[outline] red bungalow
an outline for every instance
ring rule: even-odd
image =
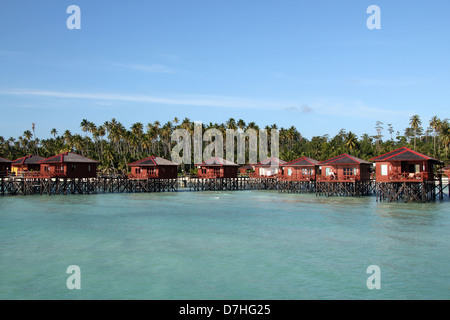
[[[129,167],[131,167],[131,173],[127,176],[131,179],[148,179],[152,178],[169,179],[177,179],[177,168],[178,164],[163,158],[154,156],[151,156],[144,159],[128,164]]]
[[[256,178],[263,177],[276,177],[281,170],[281,167],[286,164],[286,161],[278,159],[279,158],[270,157],[255,165],[255,173],[251,176]]]
[[[38,178],[40,170],[40,166],[39,161],[41,161],[45,159],[46,158],[36,155],[27,155],[27,156],[14,160],[11,165],[11,171],[17,175],[22,174],[26,176],[34,175]]]
[[[373,165],[372,163],[356,157],[346,154],[342,154],[340,155],[318,163],[321,174],[317,176],[317,180],[326,181],[369,181]]]
[[[239,166],[232,162],[219,157],[214,157],[202,162],[201,164],[197,164],[198,172],[197,174],[198,178],[236,178],[237,176]]]
[[[376,182],[409,181],[430,181],[434,180],[434,165],[443,165],[443,162],[412,150],[406,147],[402,147],[400,148],[372,159],[370,159],[376,163]]]
[[[67,152],[39,161],[41,168],[40,166],[41,177],[51,177],[74,178],[93,178],[97,176],[97,167],[98,161],[85,157],[75,153],[70,152]]]
[[[10,168],[10,164],[11,166],[12,161],[5,159],[1,157],[0,158],[0,177],[3,177],[8,175],[8,171]]]
[[[283,173],[281,179],[285,180],[306,181],[316,181],[316,174],[318,167],[319,161],[308,157],[302,157],[289,162],[288,162],[283,165]]]

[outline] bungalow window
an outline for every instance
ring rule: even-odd
[[[148,170],[148,174],[153,175],[155,174],[155,169],[153,168],[149,168]]]
[[[91,166],[89,164],[88,166],[88,170],[90,173],[91,169]]]
[[[214,175],[220,175],[220,168],[214,168]]]
[[[388,174],[388,165],[386,164],[382,165],[381,166],[381,175],[383,176],[387,176]]]
[[[357,170],[354,168],[343,168],[343,172],[344,176],[350,176],[355,174],[353,173]]]
[[[288,170],[288,176],[291,176],[292,174],[292,170],[290,167]]]

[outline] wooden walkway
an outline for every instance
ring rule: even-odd
[[[237,178],[218,178],[212,179],[192,178],[187,181],[185,185],[191,191],[222,191],[245,190],[277,190],[278,186],[278,182],[277,179],[269,178],[259,178],[239,177]]]
[[[125,177],[104,177],[80,179],[58,178],[36,178],[0,177],[0,196],[13,195],[57,195],[80,194],[117,193],[162,192],[177,192],[180,187],[190,191],[223,191],[246,190],[275,190],[286,193],[311,193],[317,196],[338,197],[376,196],[377,201],[427,202],[446,197],[450,197],[450,188],[447,180],[444,184],[442,180],[435,182],[387,182],[361,181],[303,181],[281,180],[274,178],[253,178],[247,177],[210,179],[192,178],[166,179],[129,179]]]
[[[376,197],[377,201],[399,202],[430,202],[438,199],[442,200],[446,195],[445,190],[449,191],[448,197],[450,197],[450,189],[448,184],[444,185],[441,180],[437,182],[433,181],[425,181],[423,182],[383,182],[377,183],[376,190]]]
[[[91,178],[81,179],[59,178],[0,178],[0,195],[56,195],[79,194],[116,193],[159,192],[176,192],[178,189],[178,183],[177,179],[149,179],[143,180],[120,178]]]

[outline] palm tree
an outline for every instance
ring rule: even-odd
[[[375,128],[377,133],[377,135],[375,136],[377,140],[376,141],[376,147],[378,151],[380,143],[381,142],[381,138],[383,137],[382,133],[383,127],[382,128],[383,122],[377,120]]]
[[[240,119],[239,119],[237,123],[237,127],[238,125],[239,129],[244,130],[244,129],[246,126],[246,124],[244,120]]]
[[[392,124],[388,124],[388,133],[389,131],[391,138],[391,142],[393,139],[392,134],[394,131]]]
[[[58,134],[57,130],[54,128],[52,129],[51,130],[50,134],[54,136],[55,140],[56,139],[56,135]]]
[[[237,128],[236,123],[234,118],[229,118],[229,119],[226,123],[226,128],[229,129],[235,129]]]
[[[83,119],[80,125],[80,128],[81,126],[83,132],[85,132],[85,137],[87,138],[87,132],[89,131],[89,121],[87,119]],[[88,150],[88,148],[87,139],[86,140],[86,150]]]
[[[434,156],[436,156],[436,134],[441,122],[441,121],[437,116],[433,116],[430,120],[429,125],[430,123],[430,127],[433,129],[434,151]]]
[[[350,131],[346,134],[345,141],[347,147],[350,151],[350,154],[357,146],[357,136],[352,132]]]
[[[445,120],[440,122],[439,127],[439,131],[441,139],[440,139],[445,149],[445,154],[448,155],[449,148],[450,144],[450,126],[449,122],[445,119]]]
[[[142,150],[142,142],[143,128],[143,124],[139,122],[132,124],[131,130],[132,134],[136,136],[139,142],[139,151],[141,154]]]
[[[414,150],[416,147],[416,141],[417,131],[419,128],[421,124],[421,121],[419,116],[417,115],[413,115],[410,119],[410,123],[411,127],[414,131]]]

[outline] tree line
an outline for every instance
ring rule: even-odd
[[[72,133],[69,129],[61,132],[55,128],[51,129],[49,139],[40,139],[36,136],[34,123],[31,131],[27,130],[18,138],[11,137],[6,139],[0,135],[0,156],[12,160],[31,154],[36,154],[44,157],[48,157],[64,152],[75,152],[99,161],[99,169],[103,171],[126,171],[128,163],[153,155],[171,159],[171,150],[175,143],[171,141],[172,132],[179,128],[194,132],[194,124],[189,118],[185,118],[181,121],[176,117],[162,125],[159,121],[145,124],[139,122],[133,123],[129,129],[114,118],[99,125],[84,119],[80,123],[81,133]],[[225,138],[226,129],[242,130],[253,129],[266,129],[270,135],[270,129],[277,129],[279,133],[279,157],[287,162],[302,156],[307,156],[320,161],[345,153],[367,160],[371,158],[404,146],[446,162],[450,162],[450,128],[449,119],[441,119],[436,116],[432,117],[428,122],[423,122],[417,114],[410,118],[409,126],[401,132],[393,128],[392,124],[376,121],[374,128],[374,134],[365,133],[358,137],[355,133],[342,128],[336,136],[331,137],[327,134],[306,139],[294,126],[287,128],[279,127],[275,124],[261,128],[254,122],[246,123],[243,119],[236,120],[232,117],[223,123],[215,123],[203,124],[203,131],[213,128],[220,130]]]

